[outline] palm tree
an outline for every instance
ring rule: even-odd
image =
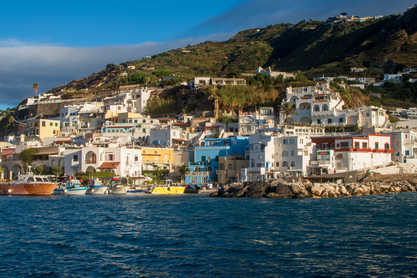
[[[37,96],[38,88],[38,83],[34,82],[36,83],[33,83],[33,88],[35,91],[35,96]]]

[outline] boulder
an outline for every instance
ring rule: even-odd
[[[314,184],[311,188],[311,192],[313,196],[320,197],[321,197],[324,190],[324,188],[320,185],[322,184]]]
[[[292,191],[290,187],[290,185],[285,184],[281,184],[276,187],[276,193],[275,191],[276,196],[279,196],[279,198],[294,198],[295,196],[295,195]]]

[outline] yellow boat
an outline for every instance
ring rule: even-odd
[[[162,195],[177,195],[184,194],[185,190],[185,187],[183,186],[157,186],[152,189],[151,194]]]

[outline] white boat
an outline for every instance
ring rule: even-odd
[[[125,195],[127,192],[127,187],[121,184],[116,184],[118,185],[114,185],[109,188],[109,194],[116,195]]]
[[[95,195],[104,195],[109,193],[109,187],[102,184],[97,180],[93,180],[93,181],[86,193],[86,194]]]
[[[146,190],[134,188],[128,188],[126,194],[126,195],[131,196],[142,196],[150,194],[150,192]]]
[[[87,190],[88,190],[88,187],[82,185],[80,181],[78,180],[73,179],[73,180],[68,180],[64,188],[64,191],[66,195],[85,195]]]

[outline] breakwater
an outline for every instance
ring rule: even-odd
[[[336,198],[358,196],[381,194],[388,194],[406,192],[417,192],[417,176],[387,176],[385,177],[372,178],[360,182],[350,183],[313,183],[308,180],[304,180],[295,182],[291,182],[283,180],[277,180],[269,182],[261,182],[247,183],[240,185],[230,185],[211,194],[211,197],[238,198],[271,198],[294,199],[317,198]]]

